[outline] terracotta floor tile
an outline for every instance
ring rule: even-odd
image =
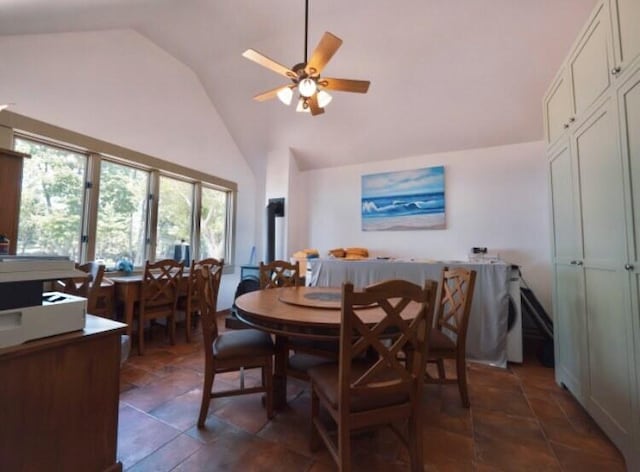
[[[476,386],[470,383],[469,388],[469,393],[471,406],[474,410],[481,409],[496,411],[500,411],[510,415],[533,418],[533,413],[527,401],[521,388],[513,385],[489,387],[487,386]]]
[[[180,434],[179,431],[151,417],[146,414],[128,406],[122,406],[119,412],[118,443],[118,460],[120,460],[125,468],[132,466],[158,449]]]
[[[423,451],[425,464],[433,469],[441,468],[445,469],[450,467],[456,470],[473,470],[473,463],[475,458],[474,443],[473,438],[457,434],[444,429],[427,427],[423,429]]]
[[[200,442],[186,435],[183,434],[178,436],[130,468],[126,468],[127,472],[167,472],[173,469],[201,447],[204,446]]]
[[[120,396],[122,400],[143,411],[149,411],[177,396],[202,385],[202,377],[195,372],[186,370],[179,370],[156,380],[142,387],[125,392]]]
[[[482,412],[474,411],[473,419],[477,461],[491,466],[516,470],[560,470],[560,467],[543,433],[537,420],[513,416],[500,412]]]
[[[590,450],[582,448],[578,449],[569,448],[551,441],[551,444],[557,456],[564,471],[569,472],[573,471],[580,472],[599,472],[603,471],[612,472],[625,472],[626,468],[624,462],[614,459],[592,454]]]
[[[291,378],[287,383],[288,406],[268,422],[260,394],[212,399],[204,430],[195,426],[200,406],[204,365],[201,332],[195,331],[192,343],[184,343],[184,326],[179,324],[175,347],[168,344],[161,330],[154,331],[154,338],[148,342],[145,356],[132,355],[122,369],[118,456],[128,470],[235,471],[262,471],[323,472],[337,470],[332,458],[324,446],[314,453],[309,450],[310,412],[309,383]],[[553,370],[540,365],[536,358],[529,356],[522,365],[510,364],[506,370],[471,362],[467,364],[471,409],[462,407],[457,385],[425,385],[421,405],[424,434],[425,471],[447,471],[505,472],[535,470],[554,470],[586,472],[593,470],[622,471],[623,457],[570,393],[555,384]],[[353,471],[408,471],[408,452],[389,429],[358,433],[352,438]],[[214,390],[219,391],[238,384],[238,372],[216,376]],[[260,383],[260,370],[255,369],[244,372],[247,385]],[[454,363],[446,361],[447,372],[455,373]]]

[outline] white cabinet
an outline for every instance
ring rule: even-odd
[[[634,59],[640,55],[640,2],[637,0],[611,0],[611,20],[613,32],[615,55],[616,62],[612,71],[614,75],[618,75],[626,69]]]
[[[545,132],[548,144],[552,144],[563,135],[570,125],[570,120],[573,115],[572,94],[570,81],[567,75],[565,67],[563,68],[549,90],[544,103],[545,117]]]
[[[640,470],[640,218],[640,67],[639,0],[602,0],[596,7],[544,101],[545,123],[547,133],[553,231],[554,307],[556,364],[556,379],[570,390],[623,453],[629,470]],[[569,103],[575,120],[558,132],[552,132],[550,115],[561,107],[553,105],[562,86],[570,91]],[[632,15],[636,15],[633,30],[625,32]]]
[[[582,35],[569,59],[568,63],[573,93],[574,116],[578,116],[586,111],[590,105],[606,91],[611,81],[610,68],[611,70],[613,52],[611,47],[610,18],[607,3],[601,3],[596,9],[587,28],[583,31]]]

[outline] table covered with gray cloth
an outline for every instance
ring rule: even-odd
[[[507,357],[506,350],[506,341],[508,322],[509,283],[511,266],[503,262],[483,263],[471,263],[459,261],[438,261],[428,262],[368,259],[363,260],[313,259],[309,261],[310,270],[307,274],[310,286],[339,287],[344,282],[351,281],[357,289],[374,283],[390,279],[405,279],[421,285],[428,278],[439,282],[443,267],[463,267],[477,271],[475,290],[472,303],[467,336],[467,359],[506,368]]]

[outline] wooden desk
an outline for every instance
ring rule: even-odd
[[[239,318],[250,326],[276,335],[276,348],[274,372],[274,407],[280,409],[286,405],[286,371],[288,348],[287,338],[291,336],[321,340],[339,339],[341,320],[341,289],[322,287],[286,287],[249,292],[240,296],[235,301]],[[377,324],[386,314],[380,307],[367,307],[357,311],[365,324]],[[417,314],[420,305],[416,304],[416,311],[407,310],[402,316],[409,320]]]
[[[121,471],[123,465],[117,461],[117,437],[121,336],[125,329],[125,324],[87,314],[85,329],[0,349],[0,466],[1,471]]]

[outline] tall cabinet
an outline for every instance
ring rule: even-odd
[[[545,96],[544,111],[553,225],[554,306],[556,360],[556,380],[570,390],[623,453],[629,470],[640,470],[640,296],[640,129],[640,21],[640,0],[603,0],[598,3]]]

